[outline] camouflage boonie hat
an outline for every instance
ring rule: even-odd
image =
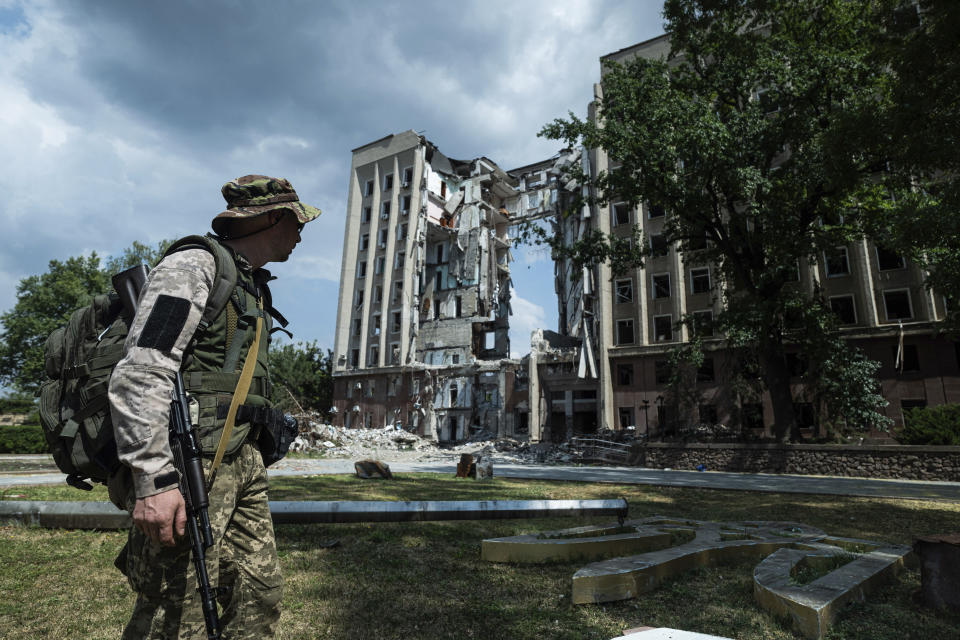
[[[260,175],[247,175],[226,183],[221,187],[222,194],[227,204],[227,209],[216,216],[212,222],[213,231],[219,236],[228,236],[231,220],[245,218],[252,218],[273,210],[284,209],[293,212],[300,223],[306,223],[322,214],[319,209],[300,202],[296,192],[288,180]]]

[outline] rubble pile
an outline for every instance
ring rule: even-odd
[[[307,453],[320,453],[326,457],[356,459],[372,458],[384,460],[405,460],[409,461],[456,460],[464,453],[490,456],[495,463],[506,464],[567,464],[576,462],[576,457],[567,444],[556,445],[547,443],[534,444],[509,438],[497,438],[489,432],[481,431],[467,441],[453,445],[449,444],[442,445],[413,433],[390,426],[377,429],[347,429],[309,419],[301,419],[301,433],[291,446],[291,451]]]

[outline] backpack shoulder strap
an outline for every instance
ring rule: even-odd
[[[203,249],[208,251],[214,256],[216,273],[213,284],[201,320],[201,324],[203,328],[209,327],[226,306],[238,282],[238,272],[233,256],[229,250],[225,247],[211,234],[201,236],[197,235],[189,236],[182,238],[171,245],[164,254],[164,257],[186,249]]]

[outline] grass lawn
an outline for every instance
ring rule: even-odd
[[[337,525],[281,525],[276,529],[286,584],[279,638],[409,639],[422,638],[609,639],[636,625],[667,626],[741,639],[794,638],[788,624],[759,609],[753,601],[752,563],[698,570],[674,579],[638,599],[600,605],[571,605],[571,576],[583,563],[536,566],[491,564],[480,560],[481,539],[607,522],[611,519],[568,519]],[[919,535],[956,531],[960,503],[513,480],[501,478],[480,482],[433,474],[401,475],[391,481],[361,480],[348,475],[272,479],[272,500],[439,500],[604,498],[625,497],[631,505],[631,518],[661,515],[709,520],[793,520],[821,528],[831,534],[910,544]],[[0,638],[118,638],[134,599],[112,563],[126,537],[124,533],[51,530],[5,525],[0,530]],[[848,606],[827,638],[885,639],[957,637],[960,617],[926,610],[913,599],[919,587],[919,573],[913,570],[863,603]],[[0,491],[0,499],[107,499],[101,488],[88,493],[65,487],[12,487]],[[318,548],[317,541],[339,540],[335,548]]]

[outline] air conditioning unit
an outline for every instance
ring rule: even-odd
[[[358,413],[360,412],[360,408],[359,405],[354,405],[352,409],[352,411]]]
[[[402,188],[406,188],[410,187],[411,183],[410,181],[403,181],[402,184]]]

